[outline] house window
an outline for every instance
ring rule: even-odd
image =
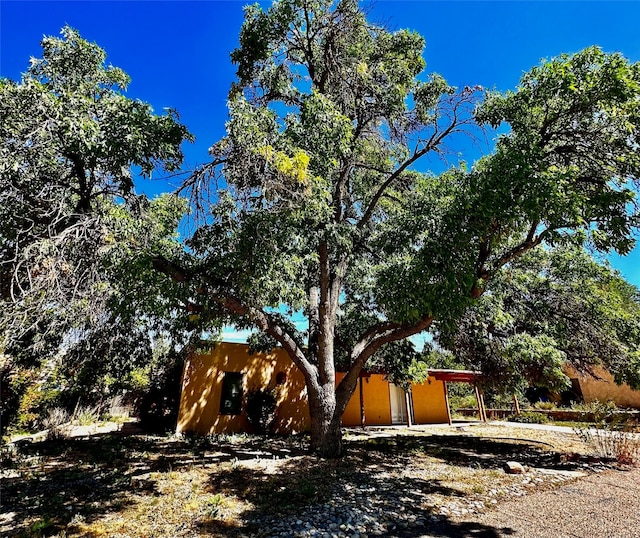
[[[225,372],[222,385],[222,390],[220,406],[220,414],[233,415],[241,414],[243,390],[243,374],[238,372]]]

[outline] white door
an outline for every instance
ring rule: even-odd
[[[406,396],[404,390],[399,386],[389,383],[391,415],[392,424],[407,424],[407,417]]]

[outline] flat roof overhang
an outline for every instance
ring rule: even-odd
[[[428,369],[428,375],[440,381],[453,382],[475,383],[481,377],[481,372],[477,371],[465,370],[441,369]]]

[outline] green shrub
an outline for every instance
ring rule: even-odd
[[[506,418],[508,421],[520,423],[539,424],[549,423],[549,419],[547,415],[543,413],[525,411],[518,415],[512,415]]]
[[[477,408],[477,400],[475,394],[471,394],[450,396],[449,399],[452,410],[460,409]]]
[[[535,403],[534,403],[533,407],[535,408],[533,409],[548,410],[552,410],[556,409],[556,405],[554,402],[550,401],[540,401]]]
[[[35,382],[33,382],[24,388],[24,391],[20,397],[17,411],[14,423],[16,430],[32,432],[44,427],[49,411],[59,406],[60,391],[41,386]]]
[[[93,424],[99,421],[100,417],[100,412],[99,407],[80,407],[74,412],[73,419],[74,422],[81,426],[88,426]]]
[[[275,419],[276,401],[275,391],[272,389],[261,389],[259,388],[250,390],[247,395],[245,409],[249,423],[254,427],[256,433],[263,434],[269,431]]]
[[[606,402],[602,402],[596,399],[595,401],[580,405],[580,409],[584,411],[584,419],[598,425],[610,422],[614,420],[618,411],[618,408],[614,402],[610,400]]]

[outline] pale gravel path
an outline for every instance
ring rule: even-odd
[[[371,538],[376,535],[392,538],[615,538],[640,538],[640,468],[627,470],[601,470],[579,478],[573,477],[551,489],[543,489],[528,492],[511,500],[500,500],[495,509],[482,513],[454,513],[430,517],[425,514],[412,514],[413,506],[398,498],[398,491],[377,491],[375,496],[364,488],[356,488],[356,498],[343,492],[336,496],[337,503],[315,507],[297,521],[280,520],[278,525],[267,525],[268,531],[258,536],[341,538]],[[569,427],[542,425],[517,424],[502,422],[493,425],[569,433],[574,431]],[[382,512],[372,509],[378,500],[385,505]],[[394,432],[386,429],[372,435],[388,435]],[[305,528],[303,523],[312,519],[312,524]],[[362,528],[358,523],[363,523],[366,529]],[[337,524],[328,524],[335,519]]]
[[[448,529],[434,529],[434,533],[417,535],[427,537],[432,536],[546,538],[638,538],[640,534],[640,468],[629,470],[610,470],[590,475],[549,491],[538,491],[516,499],[500,503],[498,509],[486,513],[452,519],[447,525]]]

